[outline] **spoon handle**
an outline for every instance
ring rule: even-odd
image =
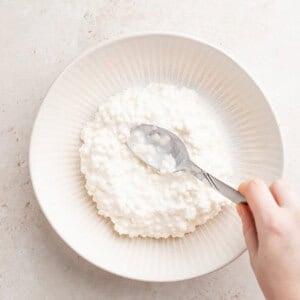
[[[192,174],[200,180],[207,183],[214,189],[221,193],[224,196],[233,202],[237,204],[240,203],[247,203],[247,202],[244,196],[239,192],[225,183],[216,178],[203,170],[199,167],[193,163],[191,163],[189,170]]]

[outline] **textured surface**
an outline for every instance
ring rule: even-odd
[[[252,274],[246,254],[226,268],[202,278],[171,284],[157,284],[136,282],[120,278],[99,270],[80,258],[61,241],[52,230],[41,213],[33,194],[28,175],[28,140],[35,115],[49,86],[69,61],[84,50],[97,42],[113,38],[128,33],[146,30],[170,30],[193,34],[199,38],[222,49],[242,65],[259,84],[272,104],[281,126],[285,144],[286,176],[295,184],[300,180],[298,150],[300,143],[298,132],[300,106],[299,102],[300,90],[298,83],[300,72],[299,50],[300,22],[298,17],[299,5],[298,1],[202,1],[193,0],[183,1],[97,1],[54,1],[4,1],[0,2],[0,61],[0,152],[3,158],[0,164],[0,299],[175,299],[263,299]]]

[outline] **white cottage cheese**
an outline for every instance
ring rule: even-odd
[[[225,180],[231,175],[231,167],[221,131],[209,110],[201,102],[197,94],[193,90],[166,85],[151,84],[144,88],[140,87],[128,89],[121,93],[112,97],[106,102],[100,105],[93,121],[87,123],[81,134],[83,144],[80,149],[81,165],[81,172],[85,175],[87,192],[97,204],[97,208],[100,215],[110,218],[114,225],[114,229],[120,234],[125,234],[131,237],[143,237],[166,238],[170,236],[181,237],[186,233],[194,231],[196,226],[204,223],[218,213],[223,205],[230,204],[228,200],[189,174],[181,172],[172,174],[156,171],[139,160],[131,153],[126,144],[131,128],[143,123],[156,125],[167,129],[178,135],[184,142],[192,160],[204,169]],[[165,169],[172,167],[172,162],[167,159]]]

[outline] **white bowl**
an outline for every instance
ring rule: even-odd
[[[234,159],[235,186],[241,180],[259,177],[269,182],[281,176],[283,165],[282,145],[278,127],[273,114],[263,94],[250,77],[231,59],[216,49],[189,37],[167,34],[146,34],[129,37],[99,45],[83,54],[66,68],[51,87],[44,101],[36,120],[32,134],[30,149],[30,169],[32,181],[37,198],[46,217],[56,231],[72,249],[91,263],[113,273],[129,278],[147,281],[173,281],[186,279],[209,273],[225,265],[240,255],[245,249],[240,222],[233,207],[224,209],[219,215],[184,238],[160,240],[136,238],[132,239],[116,235],[109,221],[98,215],[94,203],[88,197],[84,187],[84,179],[80,172],[79,164],[80,130],[96,111],[99,104],[110,96],[128,87],[155,82],[162,82],[186,86],[207,95],[207,102],[222,122]]]

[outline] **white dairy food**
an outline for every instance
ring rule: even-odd
[[[135,157],[128,148],[126,144],[131,128],[143,123],[156,125],[171,131],[178,135],[185,144],[192,160],[204,169],[224,180],[228,180],[232,172],[230,161],[222,133],[214,116],[203,103],[197,94],[193,90],[161,84],[151,84],[146,87],[131,88],[112,97],[100,105],[93,121],[88,122],[82,131],[81,136],[83,143],[80,149],[81,165],[81,172],[85,175],[87,192],[97,204],[98,214],[110,218],[117,232],[132,237],[142,236],[143,237],[166,238],[170,236],[181,237],[186,233],[194,231],[196,226],[204,223],[218,213],[223,205],[227,205],[231,202],[191,175],[183,172],[173,173],[156,171]],[[170,156],[162,165],[162,170],[171,170],[173,162]],[[147,152],[155,150],[143,149]]]

